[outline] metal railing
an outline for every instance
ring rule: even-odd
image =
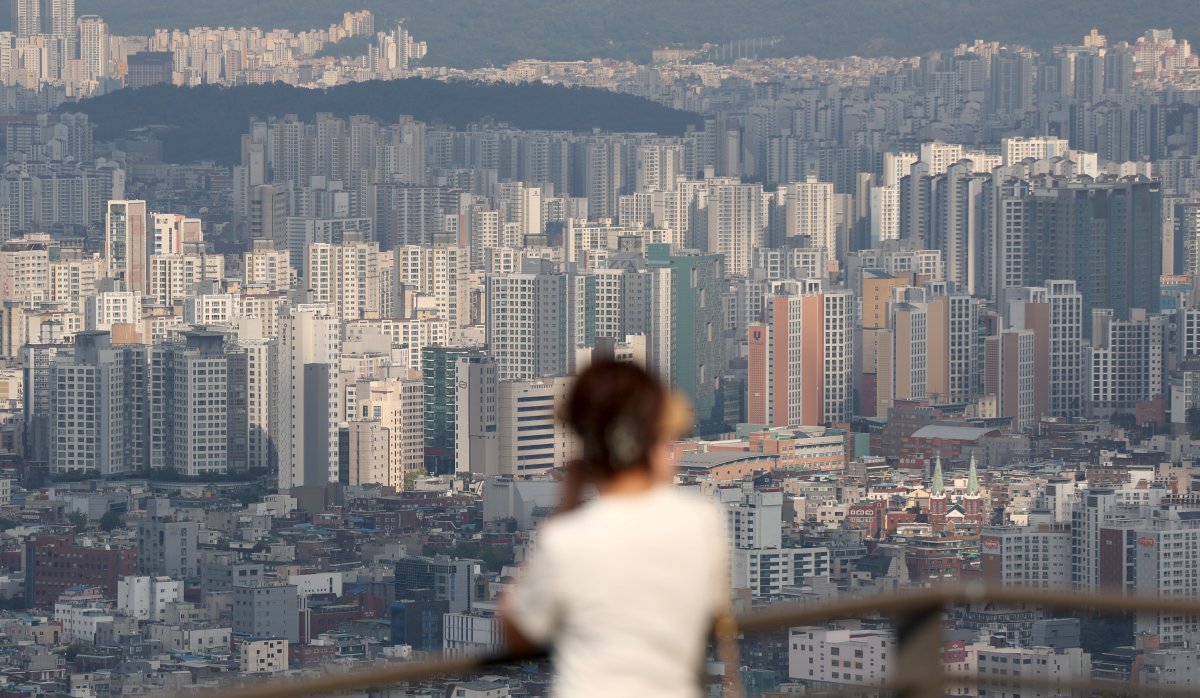
[[[740,615],[737,624],[742,634],[798,626],[817,625],[836,620],[882,615],[892,617],[896,635],[897,659],[893,678],[882,685],[856,685],[819,695],[839,696],[896,694],[905,698],[931,698],[943,696],[949,688],[970,687],[1008,692],[1033,691],[1049,695],[1159,696],[1167,698],[1198,695],[1197,689],[1139,685],[1125,682],[1077,678],[1063,679],[946,672],[943,661],[942,612],[956,605],[986,603],[1008,606],[1038,606],[1044,609],[1087,611],[1115,614],[1150,613],[1200,617],[1200,598],[1168,598],[1124,595],[1108,592],[1086,594],[1077,592],[972,584],[944,586],[818,604],[781,604]],[[468,657],[393,664],[312,678],[266,681],[220,691],[218,698],[291,698],[324,695],[476,673],[495,666],[545,658],[504,653],[492,656]]]

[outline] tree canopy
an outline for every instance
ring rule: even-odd
[[[460,128],[488,119],[526,129],[589,131],[595,128],[612,131],[680,134],[702,121],[697,114],[672,109],[635,96],[594,89],[539,84],[501,84],[413,79],[353,83],[325,90],[299,88],[280,83],[226,88],[217,86],[179,87],[161,85],[134,90],[123,90],[62,107],[63,111],[84,112],[97,126],[96,139],[109,140],[136,128],[153,125],[164,126],[164,156],[168,161],[183,163],[209,159],[222,164],[236,164],[240,157],[240,135],[248,129],[250,118],[294,114],[309,121],[317,112],[328,112],[338,116],[369,115],[391,124],[402,114],[427,122],[440,121]]]

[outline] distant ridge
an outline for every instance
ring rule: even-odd
[[[977,38],[1025,44],[1041,50],[1058,43],[1077,42],[1094,26],[1114,40],[1133,40],[1148,28],[1173,28],[1178,36],[1200,44],[1200,17],[1195,0],[1087,0],[527,0],[204,0],[77,0],[78,11],[101,14],[116,33],[147,33],[158,27],[252,26],[298,30],[322,27],[341,20],[342,11],[368,9],[375,13],[377,28],[402,16],[415,36],[429,44],[427,64],[463,67],[505,64],[519,58],[566,59],[601,57],[649,60],[652,48],[670,43],[698,44],[778,36],[784,38],[773,54],[836,57],[852,55],[914,55],[937,49],[948,49]]]
[[[169,162],[183,163],[210,159],[222,164],[236,164],[240,157],[240,135],[248,129],[249,118],[295,114],[305,120],[322,111],[344,117],[363,114],[391,123],[404,114],[426,122],[440,121],[460,128],[487,118],[525,129],[588,131],[594,129],[676,135],[684,133],[689,125],[701,125],[701,118],[693,113],[672,109],[638,97],[596,89],[566,87],[533,83],[521,85],[415,79],[354,83],[323,90],[298,88],[280,83],[233,87],[203,86],[184,88],[163,85],[134,90],[125,90],[61,107],[61,111],[85,112],[98,127],[95,137],[101,141],[118,137],[134,128],[160,124],[170,128],[164,137],[164,157]]]

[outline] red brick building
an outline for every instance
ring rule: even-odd
[[[114,548],[79,545],[71,534],[37,534],[26,543],[25,569],[26,573],[26,604],[31,607],[50,608],[62,593],[70,587],[85,585],[101,587],[106,598],[115,599],[117,595],[118,581],[121,577],[136,574],[136,547]]]

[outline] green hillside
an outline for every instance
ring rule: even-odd
[[[427,122],[439,121],[459,127],[488,118],[522,128],[577,131],[604,130],[680,134],[702,121],[697,115],[664,107],[648,100],[602,90],[534,84],[520,85],[468,83],[412,79],[349,84],[326,90],[311,90],[279,84],[225,88],[210,86],[187,88],[164,86],[121,91],[62,107],[70,111],[83,111],[98,125],[96,139],[108,140],[140,126],[161,125],[169,127],[164,138],[164,155],[171,162],[211,160],[226,164],[236,163],[240,156],[239,136],[247,129],[250,117],[293,114],[310,120],[316,112],[329,112],[342,117],[364,113],[391,124],[402,113]]]

